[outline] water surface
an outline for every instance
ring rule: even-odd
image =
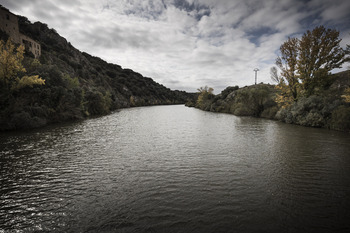
[[[339,132],[295,126],[268,120],[205,112],[182,106],[157,106],[125,109],[104,117],[92,119],[81,122],[48,127],[33,131],[0,133],[0,233],[15,230],[19,232],[215,232],[350,232],[350,135]]]

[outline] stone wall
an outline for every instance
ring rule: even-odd
[[[40,44],[29,37],[22,34],[20,34],[21,44],[25,46],[25,48],[31,52],[32,52],[35,57],[36,58],[40,57],[41,53],[41,48]]]
[[[9,35],[9,36],[13,42],[25,46],[26,50],[30,51],[35,57],[36,58],[40,57],[41,53],[41,48],[40,43],[39,43],[27,36],[20,33],[19,31],[18,20],[17,16],[12,13],[7,9],[0,5],[0,29]]]
[[[18,20],[17,16],[13,14],[8,10],[0,5],[0,29],[9,35],[13,42],[18,43],[20,43],[20,36],[18,24]]]

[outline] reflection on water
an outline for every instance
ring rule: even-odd
[[[300,127],[267,120],[252,118],[239,118],[231,115],[210,113],[180,106],[157,106],[122,110],[108,116],[77,123],[49,127],[33,131],[4,133],[0,134],[0,233],[13,230],[34,232],[226,232],[348,232],[350,228],[350,135],[338,132]]]

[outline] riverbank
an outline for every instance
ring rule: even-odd
[[[41,45],[41,55],[36,60],[30,50],[17,50],[18,45],[6,42],[11,39],[8,34],[0,30],[0,45],[3,64],[12,69],[4,71],[0,79],[0,131],[36,128],[42,127],[50,124],[85,119],[96,116],[106,115],[117,109],[142,106],[178,104],[185,104],[194,95],[183,91],[171,90],[163,85],[130,69],[126,69],[116,64],[108,63],[100,58],[92,56],[75,48],[64,38],[58,34],[55,30],[40,22],[32,24],[26,17],[18,16],[19,29],[22,34],[34,39]],[[37,80],[41,81],[38,86]]]
[[[217,95],[212,94],[208,89],[198,93],[196,98],[185,105],[189,107],[195,107],[205,111],[228,113],[238,116],[251,116],[277,120],[287,123],[311,127],[327,128],[328,129],[350,132],[350,104],[344,97],[344,92],[350,85],[350,70],[332,75],[332,82],[327,89],[313,95],[307,97],[303,97],[289,106],[280,107],[276,101],[276,95],[279,91],[274,85],[266,84],[260,84],[239,88],[238,86],[232,87],[228,87]]]

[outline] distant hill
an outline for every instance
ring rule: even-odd
[[[34,63],[34,57],[30,50],[26,52],[24,63],[28,75],[38,75],[46,81],[44,86],[29,87],[8,96],[0,93],[0,130],[5,130],[38,127],[51,123],[84,118],[89,116],[106,114],[114,110],[127,107],[169,104],[183,104],[195,95],[182,91],[172,90],[130,69],[124,69],[118,65],[109,63],[97,57],[92,56],[75,48],[64,38],[53,29],[49,29],[46,24],[39,22],[31,23],[26,17],[18,16],[19,29],[21,33],[40,43],[41,49],[40,64]],[[0,31],[0,39],[6,41],[8,37],[5,32]]]

